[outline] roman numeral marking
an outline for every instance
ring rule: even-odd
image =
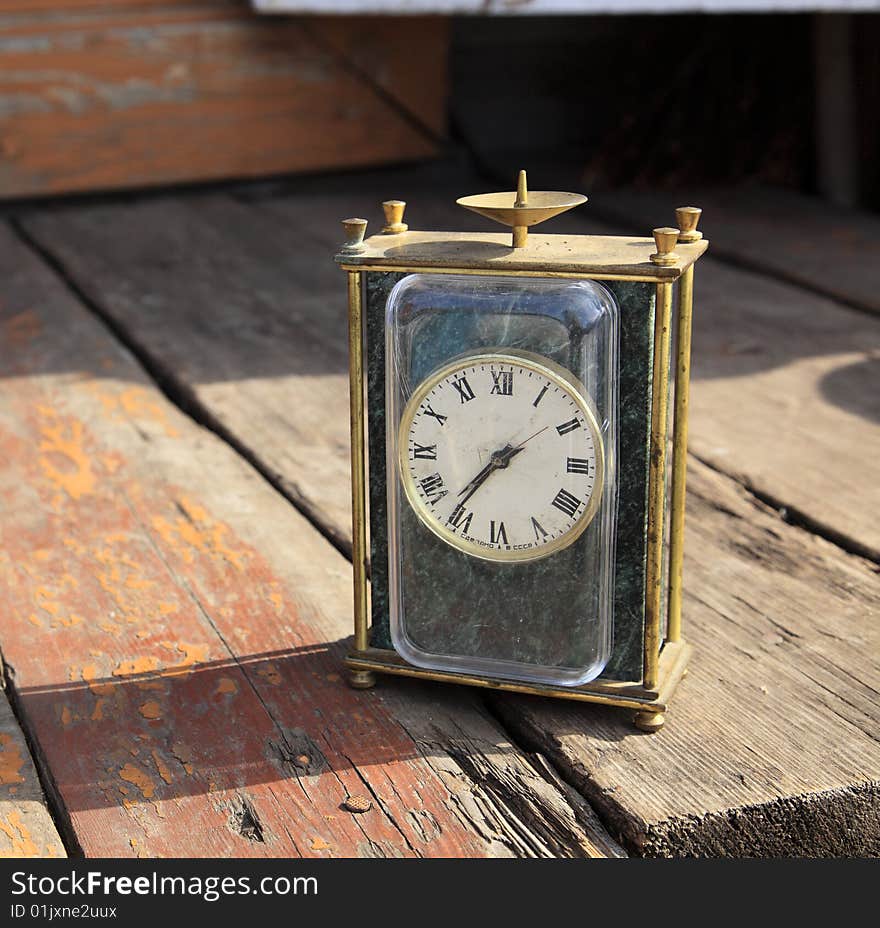
[[[537,542],[544,538],[548,537],[548,533],[534,517],[531,517],[531,521],[535,536],[536,543]]]
[[[449,416],[443,415],[438,413],[433,410],[430,404],[424,409],[425,415],[430,416],[436,419],[440,426],[443,426],[448,417]]]
[[[568,457],[566,469],[568,473],[576,473],[589,475],[590,471],[589,460],[584,459]]]
[[[534,401],[533,404],[534,407],[537,407],[543,398],[548,389],[546,384],[541,390]]]
[[[509,396],[513,395],[513,373],[502,371],[500,372],[490,371],[493,381],[493,386],[489,394]]]
[[[557,494],[552,503],[552,505],[559,509],[573,519],[581,504],[580,500],[572,494],[563,488]]]
[[[490,521],[490,542],[494,544],[502,544],[507,545],[509,543],[505,528],[503,521],[498,523],[498,526],[496,530],[496,522],[493,520]]]
[[[561,436],[580,428],[580,422],[575,418],[556,427],[559,434]]]
[[[457,391],[460,397],[460,403],[464,403],[473,399],[475,395],[467,379],[463,374],[460,378],[452,381],[452,385]]]
[[[466,511],[462,504],[458,504],[453,510],[447,521],[454,529],[460,529],[462,533],[468,531],[473,517],[473,513],[469,512],[465,515]]]
[[[423,478],[419,482],[422,489],[431,505],[435,505],[437,502],[448,494],[448,490],[445,489],[442,477],[439,473],[435,473],[427,477]]]
[[[413,460],[418,459],[433,460],[437,460],[437,444],[433,445],[423,446],[417,443],[414,443]]]

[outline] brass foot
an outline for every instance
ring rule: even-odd
[[[663,726],[665,722],[665,713],[653,710],[644,710],[636,713],[634,720],[635,727],[643,732],[650,733],[654,733],[660,730]]]
[[[350,670],[348,680],[349,684],[352,688],[361,690],[373,688],[376,683],[376,676],[372,671],[362,670]]]

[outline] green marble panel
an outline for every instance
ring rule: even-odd
[[[588,531],[575,544],[545,560],[515,565],[477,561],[437,540],[405,506],[401,511],[402,527],[411,544],[410,556],[405,559],[408,631],[415,644],[427,650],[469,654],[489,652],[497,658],[571,667],[591,662],[585,648],[583,600],[572,594],[571,577],[583,575],[598,537]],[[614,608],[614,647],[602,679],[640,679],[641,673],[644,624],[646,494],[650,408],[650,377],[653,334],[653,285],[635,282],[613,282],[608,285],[619,303],[619,500]],[[388,294],[403,274],[370,271],[366,276],[366,317],[372,578],[372,645],[391,649],[388,608],[387,522],[385,458],[385,310]],[[426,348],[415,356],[413,378],[417,381],[449,356],[462,336],[462,320],[450,314],[418,340]],[[535,326],[524,344],[522,330],[510,329],[506,343],[497,333],[486,335],[493,346],[529,348],[569,367],[568,345],[554,344],[550,328],[542,342],[540,328]],[[472,615],[494,611],[495,620],[484,627],[471,621]],[[501,580],[507,611],[500,611],[490,598],[496,595]]]

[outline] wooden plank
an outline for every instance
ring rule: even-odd
[[[0,107],[6,118],[0,153],[0,195],[10,197],[311,170],[423,158],[435,153],[446,86],[446,31],[432,21],[386,20],[383,30],[357,19],[329,23],[296,20],[266,21],[237,6],[201,2],[192,6],[67,13],[63,16],[27,15],[0,17]],[[421,106],[426,114],[422,122],[407,111],[407,106]],[[419,81],[412,81],[415,50],[419,48]],[[357,67],[346,56],[357,43]]]
[[[234,452],[167,403],[127,352],[5,228],[0,232],[1,330],[7,349],[1,357],[0,444],[4,466],[0,471],[0,572],[7,592],[0,607],[0,634],[23,720],[36,744],[86,856],[614,856],[623,853],[597,824],[587,803],[552,777],[541,760],[520,753],[472,694],[428,687],[388,687],[372,692],[353,691],[341,681],[341,660],[351,621],[350,565]],[[364,816],[342,808],[347,795],[363,795],[374,804]]]
[[[67,857],[64,846],[47,806],[34,764],[28,750],[26,742],[5,693],[0,690],[0,858]]]
[[[625,714],[499,696],[491,701],[513,732],[552,752],[558,769],[600,808],[606,821],[644,854],[760,854],[861,853],[876,850],[877,702],[876,577],[867,563],[782,520],[734,482],[694,460],[690,485],[686,575],[686,631],[698,647],[691,675],[676,698],[668,727],[655,738],[636,734]],[[347,539],[348,521],[340,502],[347,493],[345,466],[326,462],[346,458],[344,293],[329,256],[342,214],[375,215],[378,198],[413,193],[407,216],[417,227],[486,227],[458,211],[436,177],[419,193],[419,177],[390,174],[380,178],[328,179],[324,184],[294,185],[295,197],[239,204],[216,197],[86,207],[31,216],[24,224],[180,392],[223,425],[336,538]],[[792,288],[744,272],[719,280],[715,308],[708,310],[706,277],[731,270],[715,265],[707,276],[704,261],[698,279],[698,332],[731,317],[731,305],[741,305],[744,331],[764,332],[774,352],[791,338],[792,320],[819,314],[814,331],[842,346],[854,319],[874,327],[871,317],[847,312],[819,298],[775,321],[776,303],[791,299]],[[701,407],[700,394],[712,386],[711,377],[699,375],[691,393],[695,442],[735,387],[739,411],[765,416],[761,393],[744,390],[755,372],[745,369]],[[721,329],[715,361],[748,361],[748,353],[728,350],[731,329]],[[731,412],[727,445],[757,452]],[[323,412],[306,454],[299,451],[301,422]],[[794,408],[806,389],[803,380],[790,380],[778,387]],[[847,475],[869,493],[867,458],[860,472],[850,463]],[[841,428],[829,411],[816,431]],[[204,263],[183,260],[183,244],[203,257]],[[171,239],[157,245],[158,228],[175,230]],[[770,467],[767,478],[777,482],[780,472]]]
[[[630,228],[637,222],[649,228],[674,222],[674,206],[694,204],[703,207],[705,229],[715,255],[789,281],[853,307],[880,314],[880,298],[876,270],[880,257],[880,220],[872,214],[831,205],[825,201],[778,188],[736,187],[656,194],[639,191],[612,191],[594,199],[601,216],[613,218]]]
[[[871,565],[800,529],[786,524],[732,481],[696,462],[689,470],[684,615],[685,633],[696,648],[689,675],[674,699],[667,726],[656,736],[638,736],[619,714],[600,710],[589,717],[550,702],[497,700],[498,711],[532,746],[549,753],[627,841],[649,856],[876,856],[880,851],[880,678],[878,671],[880,588]]]
[[[193,396],[279,480],[285,491],[343,547],[349,543],[348,499],[337,490],[346,474],[345,348],[345,303],[338,272],[329,261],[338,241],[338,218],[355,212],[375,220],[380,198],[410,195],[407,216],[414,228],[485,229],[488,222],[454,206],[454,192],[475,193],[482,183],[468,176],[438,175],[433,169],[295,184],[295,194],[249,206],[216,197],[143,203],[133,207],[98,206],[25,218],[26,227],[61,260],[83,288],[157,358],[167,364],[185,391]],[[875,463],[880,457],[880,433],[871,425],[880,418],[880,394],[875,388],[880,322],[822,297],[704,257],[697,269],[690,449],[700,459],[745,483],[765,498],[864,556],[880,559],[880,528],[872,513],[880,508],[880,488]],[[554,230],[604,232],[608,229],[574,212],[547,225]],[[193,247],[203,256],[197,269],[185,258]],[[213,326],[205,332],[204,305],[212,306]],[[148,294],[155,313],[142,313],[142,295]],[[317,472],[310,461],[325,461]],[[316,389],[326,407],[315,403]]]

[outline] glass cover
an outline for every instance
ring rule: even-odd
[[[386,379],[390,626],[395,649],[411,663],[426,668],[565,685],[581,685],[600,674],[611,652],[615,524],[617,508],[617,304],[600,283],[581,280],[416,274],[402,279],[390,293],[386,313]]]

